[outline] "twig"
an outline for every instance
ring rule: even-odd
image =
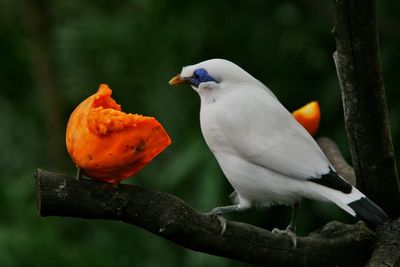
[[[337,172],[351,184],[354,185],[356,184],[356,180],[353,168],[346,162],[338,148],[336,144],[330,139],[326,137],[321,137],[316,140],[318,144],[324,152],[328,159],[335,168]]]

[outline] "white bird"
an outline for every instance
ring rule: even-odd
[[[217,160],[225,176],[235,190],[235,205],[214,208],[210,213],[218,215],[234,211],[244,211],[253,207],[263,208],[278,204],[292,205],[294,209],[292,220],[285,232],[290,235],[295,229],[296,211],[301,198],[332,202],[350,214],[375,225],[381,224],[388,219],[386,213],[358,190],[337,174],[335,170],[313,138],[309,134],[293,117],[266,86],[234,63],[221,59],[213,59],[182,68],[182,72],[170,80],[171,85],[187,83],[199,94],[201,100],[200,119],[202,133],[207,144]]]

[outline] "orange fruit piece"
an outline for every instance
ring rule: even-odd
[[[294,111],[292,114],[297,121],[311,134],[309,135],[315,136],[318,130],[320,122],[320,109],[319,105],[317,101],[313,101]]]
[[[155,118],[122,112],[121,107],[115,100],[111,98],[112,90],[105,84],[101,84],[97,92],[85,100],[77,106],[71,115],[68,122],[66,132],[66,144],[69,155],[77,167],[81,168],[85,175],[94,179],[112,183],[118,183],[123,180],[136,173],[146,165],[156,156],[166,148],[171,142],[170,138],[162,126]]]

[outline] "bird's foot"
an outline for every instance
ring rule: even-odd
[[[290,237],[293,244],[293,248],[296,248],[297,244],[297,236],[289,227],[284,230],[281,230],[277,228],[274,228],[271,232],[275,234],[286,235]]]
[[[218,219],[220,223],[221,227],[221,230],[220,235],[221,237],[224,233],[226,229],[226,220],[222,215],[218,213],[213,210],[204,214],[211,217],[214,217]]]

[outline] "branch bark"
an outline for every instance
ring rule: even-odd
[[[152,233],[172,241],[186,248],[255,264],[276,266],[362,266],[370,257],[374,240],[374,234],[361,222],[355,225],[348,225],[337,222],[330,222],[320,230],[305,237],[299,237],[295,249],[289,237],[275,234],[263,229],[243,223],[233,222],[227,222],[226,232],[221,236],[221,227],[218,219],[197,212],[192,209],[183,201],[169,194],[135,186],[121,184],[116,186],[89,180],[76,180],[72,177],[43,170],[37,170],[37,190],[38,208],[40,216],[60,216],[77,217],[91,219],[104,219],[121,221],[141,227]]]
[[[381,226],[377,232],[377,239],[374,252],[366,267],[390,267],[394,266],[396,267],[400,266],[400,217],[392,222]]]
[[[376,8],[374,0],[335,0],[335,23],[334,32],[337,50],[334,54],[334,58],[341,88],[346,128],[350,147],[353,164],[357,179],[357,187],[386,211],[391,218],[397,218],[400,214],[400,189],[393,146],[391,139],[387,107],[379,57],[378,31],[376,17]]]

